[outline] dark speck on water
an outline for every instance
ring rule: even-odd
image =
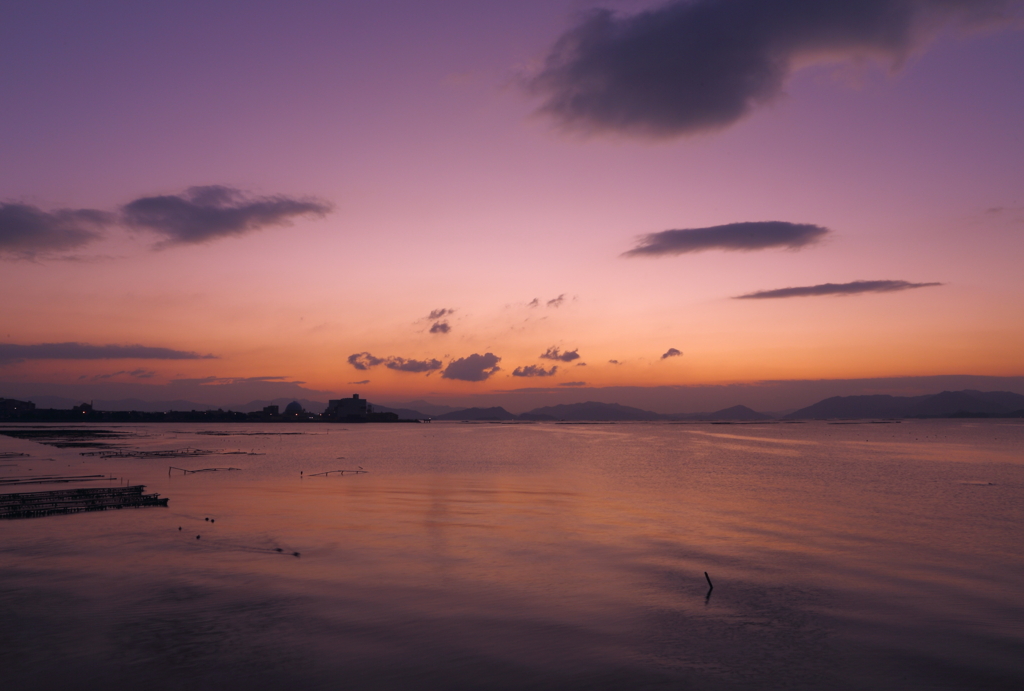
[[[235,429],[267,440],[264,456],[252,456],[243,472],[167,476],[143,459],[86,457],[84,471],[129,478],[170,500],[169,506],[5,521],[0,530],[0,675],[2,691],[218,689],[390,691],[452,689],[593,691],[900,690],[988,691],[1024,688],[1024,603],[1020,588],[1024,551],[1019,549],[1024,502],[1024,420],[908,420],[899,425],[762,424],[756,427],[639,423],[588,425],[431,425],[428,438],[420,425],[354,425],[344,434],[278,435],[279,426],[240,423]],[[160,424],[127,424],[115,430],[140,450],[203,445],[203,424],[174,426],[175,441]],[[232,518],[203,549],[189,549],[166,532],[166,523],[215,513]],[[332,470],[342,454],[372,470],[326,482],[294,482],[294,469]],[[22,451],[36,440],[0,437],[0,451]],[[76,448],[56,448],[58,462],[81,461]],[[303,564],[272,558],[274,554],[298,557],[305,548]],[[0,469],[14,477],[25,467]]]

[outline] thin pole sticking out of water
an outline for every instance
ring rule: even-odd
[[[709,576],[707,572],[705,570],[704,574],[706,578],[709,585],[709,593],[711,589],[712,591],[713,589],[713,585]]]

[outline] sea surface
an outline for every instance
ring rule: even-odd
[[[1024,689],[1024,421],[944,420],[894,423],[712,424],[157,424],[76,426],[116,433],[102,447],[49,445],[0,435],[0,452],[31,454],[0,458],[0,480],[16,476],[104,474],[93,486],[139,484],[170,499],[169,506],[0,521],[0,686],[6,691],[62,689],[568,689]],[[152,451],[189,448],[234,453],[174,458],[103,458],[83,455],[99,448]],[[65,486],[42,484],[0,491],[41,491]],[[240,468],[188,474],[168,468]]]

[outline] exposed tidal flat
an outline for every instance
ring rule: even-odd
[[[892,424],[689,424],[169,425],[82,425],[111,449],[239,451],[257,455],[115,458],[79,455],[98,447],[58,447],[0,435],[0,452],[29,454],[0,460],[0,478],[41,474],[106,474],[171,499],[168,506],[0,521],[0,675],[4,689],[732,689],[1024,689],[1024,423],[1014,420],[918,420]],[[169,474],[169,467],[238,467],[238,471]],[[314,474],[360,468],[367,474]],[[42,485],[0,491],[44,491]]]

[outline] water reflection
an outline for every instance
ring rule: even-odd
[[[0,532],[0,658],[8,689],[93,688],[142,684],[158,688],[591,688],[1012,688],[1024,681],[1019,535],[1022,513],[1024,426],[944,422],[878,426],[763,426],[722,434],[680,425],[528,426],[366,426],[316,435],[247,437],[264,456],[247,457],[242,473],[167,476],[165,465],[141,459],[104,462],[101,472],[128,474],[171,499],[170,509],[112,512],[3,523]],[[202,427],[176,429],[171,440],[160,426],[138,426],[139,445],[152,449],[189,444]],[[74,453],[15,440],[2,448],[45,450],[58,465],[102,468]],[[370,471],[365,475],[309,476],[337,466],[339,456]]]

